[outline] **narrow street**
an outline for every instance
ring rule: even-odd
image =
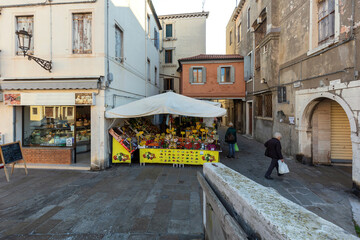
[[[302,206],[323,218],[337,225],[354,234],[355,232],[352,215],[352,209],[350,201],[358,202],[358,200],[351,192],[352,186],[351,171],[351,167],[329,166],[311,166],[305,165],[285,157],[288,166],[291,173],[278,177],[275,168],[272,174],[273,180],[269,180],[264,178],[265,173],[270,163],[271,159],[264,156],[265,148],[261,143],[238,135],[238,140],[239,152],[236,153],[236,159],[226,159],[227,149],[226,145],[222,154],[222,163],[260,184],[266,186],[273,188],[286,198]],[[222,127],[220,133],[221,137],[225,135],[226,128]]]

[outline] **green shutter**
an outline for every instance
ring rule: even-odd
[[[230,79],[233,84],[235,81],[235,68],[232,66],[230,66]]]
[[[217,69],[217,82],[220,83],[221,79],[221,67],[220,65]]]
[[[189,82],[192,83],[193,81],[193,67],[190,67],[189,70]]]
[[[205,82],[206,84],[206,67],[202,67],[202,74],[203,80],[202,78],[204,84]]]

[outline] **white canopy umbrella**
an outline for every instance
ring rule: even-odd
[[[172,114],[185,116],[198,117],[218,117],[226,115],[226,109],[215,106],[204,101],[195,99],[171,92],[161,94],[141,99],[115,108],[110,110],[106,111],[105,116],[107,118],[131,118],[147,116],[161,114]]]

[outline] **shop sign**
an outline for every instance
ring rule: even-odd
[[[75,105],[94,105],[93,102],[93,101],[95,98],[94,94],[92,93],[75,93]]]
[[[6,94],[4,95],[5,105],[20,105],[21,103],[21,94]]]
[[[89,105],[95,105],[95,93],[64,93],[58,93],[28,93],[8,94],[4,94],[5,105],[11,105],[34,106],[51,106],[55,105],[60,106]]]

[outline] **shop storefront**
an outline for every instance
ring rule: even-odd
[[[13,106],[16,117],[16,127],[17,139],[21,140],[23,147],[24,156],[29,163],[55,164],[61,164],[86,163],[90,166],[91,134],[91,106],[95,104],[95,98],[94,93],[90,92],[48,92],[4,93],[4,104],[8,106]]]
[[[226,110],[204,101],[194,99],[170,92],[168,92],[130,103],[106,112],[106,117],[114,119],[112,124],[118,126],[111,128],[109,132],[113,136],[112,163],[131,163],[133,159],[138,158],[140,164],[152,163],[171,164],[180,166],[189,165],[202,165],[207,162],[218,162],[220,149],[219,140],[214,121],[216,117],[222,116],[226,114]],[[118,124],[114,124],[117,120]]]

